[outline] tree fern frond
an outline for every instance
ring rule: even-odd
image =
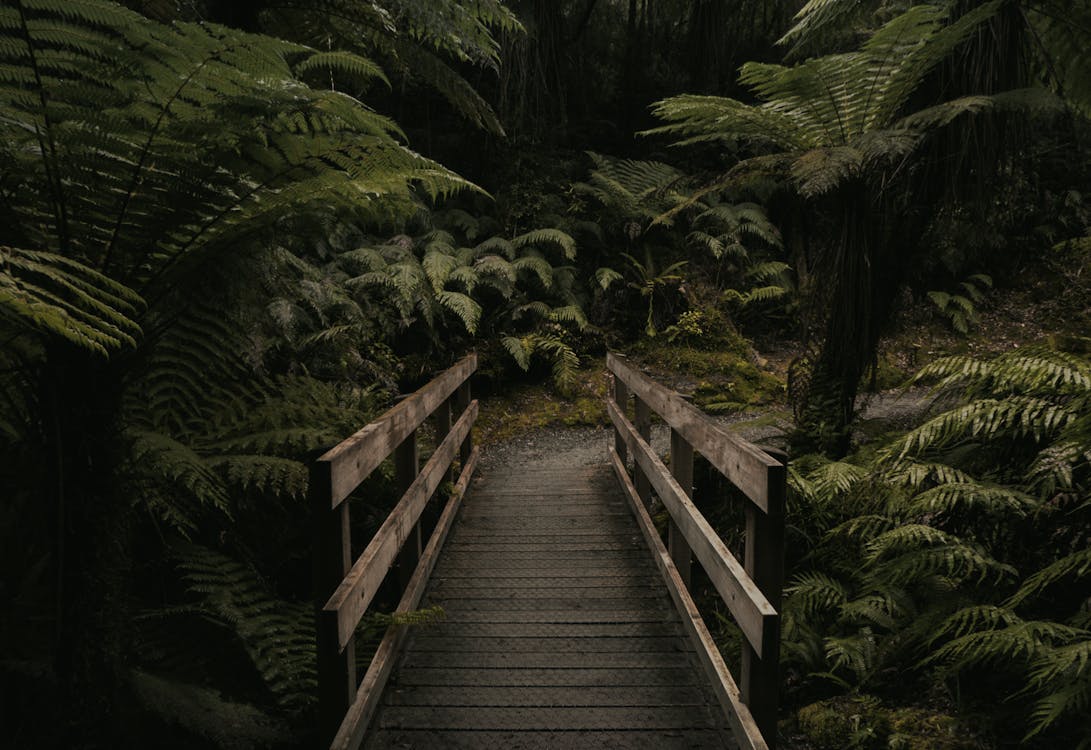
[[[547,290],[553,288],[554,276],[554,269],[545,259],[534,255],[522,255],[512,262],[512,268],[518,273],[528,271],[536,276],[543,287]]]
[[[439,291],[436,296],[438,303],[448,310],[454,313],[461,321],[469,333],[475,333],[482,314],[482,308],[473,298],[459,292],[445,291]]]
[[[309,605],[282,601],[273,597],[264,583],[251,568],[220,553],[194,545],[178,549],[178,564],[190,592],[201,597],[203,608],[207,615],[235,634],[240,644],[271,692],[284,707],[292,711],[302,711],[313,704],[317,683],[315,664],[313,614]]]
[[[529,369],[532,352],[531,344],[528,340],[511,336],[506,336],[501,339],[502,345],[512,357],[518,366],[525,372]]]
[[[908,513],[917,515],[928,514],[940,514],[948,516],[960,510],[971,510],[998,516],[1008,515],[1023,516],[1034,507],[1034,500],[1024,493],[1000,485],[988,485],[976,482],[951,482],[938,485],[915,496],[910,502],[906,509]]]
[[[19,325],[34,331],[63,338],[75,345],[104,355],[126,346],[134,348],[141,329],[135,318],[143,307],[143,299],[131,289],[79,262],[56,253],[27,250],[0,245],[0,315]]]
[[[799,574],[785,590],[786,598],[786,605],[804,617],[809,619],[820,613],[837,611],[849,601],[849,590],[843,583],[823,573],[812,571]]]
[[[518,236],[511,240],[511,244],[517,251],[529,247],[539,247],[545,245],[550,245],[560,248],[566,260],[575,260],[577,250],[575,241],[569,234],[557,229],[536,229]]]
[[[1028,600],[1038,595],[1048,587],[1065,579],[1083,579],[1091,574],[1091,547],[1062,557],[1027,578],[1016,592],[1007,602],[1007,606],[1015,608]]]
[[[306,465],[291,459],[260,455],[217,455],[206,460],[206,465],[211,469],[218,472],[229,485],[244,490],[254,489],[284,497],[293,497],[299,499],[305,496],[308,478],[308,471]]]
[[[335,72],[347,76],[352,80],[358,83],[366,84],[375,79],[382,81],[389,88],[391,84],[380,66],[365,57],[343,50],[334,50],[325,52],[315,52],[300,62],[296,64],[294,69],[297,74],[318,71],[324,73],[328,76]]]
[[[903,584],[935,575],[942,575],[959,580],[983,580],[990,575],[997,577],[1015,576],[1015,569],[990,557],[984,550],[939,529],[922,524],[905,524],[884,532],[867,543],[867,560],[876,578],[894,584]]]

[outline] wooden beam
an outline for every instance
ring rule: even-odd
[[[775,607],[780,608],[784,578],[784,536],[785,530],[784,507],[787,483],[770,478],[770,513],[762,513],[752,507],[746,508],[746,527],[744,567],[755,583]],[[780,685],[779,654],[779,628],[767,635],[765,653],[758,655],[744,643],[741,656],[740,681],[743,698],[765,736],[770,738],[769,745],[774,748]],[[787,465],[787,454],[770,451],[770,455],[783,464]]]
[[[478,403],[473,401],[435,451],[419,475],[378,530],[323,609],[323,616],[328,621],[336,621],[339,647],[343,648],[350,642],[355,629],[391,565],[411,532],[428,500],[442,482],[448,468],[469,434],[478,413]]]
[[[619,455],[611,449],[611,462],[644,537],[652,553],[693,645],[741,750],[767,750],[768,747],[746,705],[742,702],[739,690],[700,614],[682,580],[651,519],[642,503]]]
[[[701,564],[752,647],[759,656],[763,653],[763,639],[777,628],[778,616],[776,611],[669,472],[651,448],[637,433],[635,428],[613,403],[607,400],[607,410],[615,426],[626,441],[628,449],[649,480],[681,533],[688,542],[694,555]]]
[[[627,387],[622,379],[615,375],[613,377],[613,398],[619,409],[622,413],[626,413],[629,395]],[[615,435],[615,451],[620,457],[623,464],[627,462],[627,453],[624,442],[619,433]]]
[[[671,428],[670,472],[686,495],[692,498],[693,482],[694,451],[677,430]],[[683,582],[688,590],[691,582],[692,555],[690,547],[673,518],[668,525],[668,550]]]
[[[317,461],[330,464],[331,486],[330,499],[331,507],[336,507],[452,394],[464,384],[477,367],[477,354],[470,354],[382,415],[320,457]]]
[[[677,394],[634,370],[613,353],[607,353],[607,368],[626,384],[633,394],[644,401],[691,445],[694,450],[702,455],[763,511],[768,511],[768,498],[770,490],[770,477],[777,479],[785,470],[783,466],[756,446],[730,433]]]
[[[325,600],[338,586],[351,567],[351,545],[349,507],[347,503],[334,510],[329,508],[330,476],[328,463],[312,463],[309,476],[308,493],[312,516],[312,582],[315,600],[317,668],[318,678],[319,730],[323,739],[333,736],[356,690],[355,651],[352,643],[342,650],[337,643],[336,631],[323,624],[322,607]]]
[[[418,430],[413,430],[410,434],[394,451],[395,486],[400,496],[404,496],[419,474],[419,453]],[[403,592],[420,558],[422,547],[421,524],[418,518],[401,549],[397,559],[399,574],[399,584]]]
[[[360,686],[330,746],[331,750],[354,750],[361,745],[407,633],[405,626],[391,626],[386,632],[375,654]],[[475,448],[462,470],[454,491],[443,512],[396,609],[400,614],[417,609],[437,559],[459,509],[480,455],[480,450]]]
[[[634,399],[634,419],[633,424],[638,435],[646,442],[650,442],[651,432],[651,409],[647,402],[637,395]],[[651,501],[651,484],[646,472],[638,461],[634,463],[634,486],[647,508]]]

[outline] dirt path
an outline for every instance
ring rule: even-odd
[[[566,466],[578,467],[604,463],[608,458],[608,449],[612,439],[612,431],[604,427],[548,427],[527,431],[502,442],[488,445],[482,457],[483,465],[495,467],[509,464],[518,456],[520,460],[535,457]],[[923,388],[896,390],[862,396],[857,404],[861,411],[857,439],[866,440],[869,435],[877,435],[887,431],[908,429],[924,415],[931,403],[928,390]],[[735,433],[752,442],[780,447],[784,445],[786,431],[791,427],[790,416],[782,411],[771,410],[714,418]],[[665,424],[655,423],[652,429],[652,445],[661,456],[669,451],[669,430]]]

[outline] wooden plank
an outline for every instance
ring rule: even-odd
[[[551,624],[626,623],[661,621],[673,611],[667,607],[654,610],[635,608],[604,610],[518,610],[514,609],[481,611],[475,610],[460,611],[458,617],[459,623],[519,623],[527,625]]]
[[[689,643],[676,637],[642,636],[583,638],[562,636],[542,637],[474,637],[431,635],[416,635],[412,640],[411,647],[414,652],[447,651],[462,653],[512,653],[516,652],[567,653],[577,652],[587,654],[623,652],[639,653],[644,652],[662,652],[689,653]]]
[[[563,586],[569,589],[584,587],[590,588],[636,586],[658,586],[657,572],[652,567],[635,573],[631,572],[609,575],[579,569],[569,576],[559,576],[555,579],[532,576],[505,575],[493,577],[486,581],[450,575],[444,570],[439,571],[433,578],[433,590],[438,592],[453,589],[479,588],[484,585],[493,587],[497,590],[512,589],[551,589],[556,586]]]
[[[428,686],[423,687],[389,690],[388,705],[411,706],[425,705],[440,706],[517,706],[540,707],[563,706],[606,706],[651,707],[687,705],[696,706],[708,705],[704,691],[693,687],[684,687],[665,690],[660,687],[633,686],[619,687],[596,687],[575,691],[562,687],[464,687]]]
[[[680,622],[674,621],[587,623],[539,623],[529,626],[525,623],[471,622],[454,622],[448,621],[438,625],[418,627],[418,634],[440,635],[458,638],[483,637],[498,638],[556,637],[596,639],[603,638],[656,637],[675,637],[683,634]]]
[[[470,384],[468,377],[461,382],[456,391],[454,397],[454,404],[455,412],[460,415],[470,408],[472,402]],[[462,465],[466,465],[472,452],[473,447],[472,432],[465,435],[459,448],[459,459]],[[474,354],[474,365],[476,369],[476,354]]]
[[[632,425],[608,400],[607,409],[618,431],[625,439],[630,452],[642,467],[669,513],[749,642],[758,654],[762,653],[764,636],[769,629],[776,626],[777,614],[775,610],[675,480],[648,444],[640,439]]]
[[[351,567],[351,546],[349,505],[345,504],[331,511],[329,504],[330,486],[330,466],[324,463],[313,463],[310,468],[308,494],[313,521],[312,556],[312,584],[315,595],[316,646],[317,656],[319,733],[323,740],[333,736],[352,700],[356,689],[355,646],[350,642],[344,650],[339,647],[335,623],[327,624],[322,617],[322,608],[326,599],[336,588]]]
[[[705,680],[689,665],[674,668],[570,669],[432,669],[420,668],[399,674],[398,686],[473,686],[512,687],[524,686],[581,688],[586,687],[681,686],[700,686]]]
[[[498,730],[493,731],[435,730],[390,729],[377,732],[370,738],[367,747],[376,750],[388,750],[393,747],[402,750],[533,750],[679,750],[695,750],[699,748],[724,748],[718,731],[690,729],[664,731],[660,730],[601,730],[597,731],[587,730],[576,733]]]
[[[634,426],[637,433],[645,442],[649,442],[651,434],[651,409],[648,403],[637,395],[634,398]],[[650,479],[640,462],[634,459],[634,484],[646,507],[648,507],[651,499],[651,484]],[[621,436],[622,442],[626,442],[625,437]]]
[[[612,377],[613,381],[613,394],[614,402],[622,413],[626,413],[629,394],[628,389],[623,380],[615,375]],[[621,458],[624,463],[627,459],[626,447],[624,441],[619,437],[615,436],[615,450]]]
[[[473,606],[488,602],[531,602],[546,608],[561,608],[548,606],[548,602],[569,602],[581,608],[612,606],[628,601],[665,598],[662,588],[649,587],[615,587],[575,588],[569,589],[558,587],[547,589],[540,588],[530,589],[487,589],[481,588],[452,590],[448,589],[439,590],[434,588],[430,592],[431,600],[441,602],[459,602],[459,606]],[[514,608],[524,607],[521,603]]]
[[[692,498],[694,450],[676,429],[671,427],[670,472],[686,495]],[[675,521],[671,518],[668,529],[668,549],[681,578],[688,591],[691,581],[692,555],[690,547]]]
[[[493,598],[463,598],[435,597],[431,600],[443,606],[449,617],[459,617],[467,613],[478,613],[499,612],[506,613],[571,610],[574,615],[586,615],[638,609],[643,612],[660,616],[669,612],[669,599],[661,593],[653,596],[608,598],[604,597],[569,597],[561,596],[499,599]]]
[[[768,498],[771,485],[780,481],[779,477],[786,476],[784,466],[756,446],[727,431],[680,396],[633,369],[612,353],[607,353],[607,367],[614,375],[623,380],[636,396],[642,399],[688,442],[694,450],[702,455],[762,510],[768,511]]]
[[[477,368],[477,354],[470,354],[379,417],[320,457],[318,462],[329,464],[331,477],[331,507],[336,507],[415,430],[461,386]]]
[[[673,564],[671,557],[640,500],[623,464],[617,454],[611,451],[611,461],[643,533],[654,555],[670,594],[682,618],[683,625],[690,637],[701,663],[740,746],[746,750],[768,750],[768,746],[747,707],[743,702],[739,690],[697,608]]]
[[[540,669],[544,668],[561,669],[588,668],[668,668],[683,664],[694,668],[697,664],[690,664],[688,653],[682,652],[585,652],[564,653],[552,652],[499,652],[495,653],[431,652],[411,650],[404,660],[404,669],[427,668],[445,668]]]
[[[556,731],[658,729],[676,730],[713,727],[708,708],[704,706],[667,706],[650,709],[646,707],[417,707],[394,707],[385,708],[379,722],[382,728],[487,730],[508,729]]]
[[[784,544],[785,522],[783,510],[786,487],[783,481],[780,486],[771,486],[770,513],[761,513],[752,508],[746,508],[746,528],[744,566],[748,573],[774,606],[780,608],[784,578]],[[775,628],[762,639],[772,646],[760,655],[744,645],[741,656],[740,683],[743,698],[771,747],[775,747],[776,729],[780,687],[779,652],[779,617]],[[771,453],[775,459],[786,465],[788,455]]]
[[[419,448],[416,429],[394,450],[395,487],[400,496],[404,496],[419,474]],[[413,524],[410,532],[397,557],[397,562],[401,591],[405,590],[420,558],[422,550],[421,525],[418,518]]]
[[[440,484],[464,437],[469,433],[478,412],[477,402],[473,402],[435,451],[420,474],[375,534],[373,538],[324,607],[324,618],[336,620],[339,646],[343,648],[349,642],[356,627],[392,563],[417,521],[425,505]]]
[[[359,747],[377,706],[407,632],[405,627],[391,627],[387,631],[374,656],[367,672],[330,746],[331,750],[351,750]],[[397,607],[396,612],[407,612],[417,609],[431,573],[454,520],[479,457],[479,451],[475,450],[464,466],[454,492],[439,519],[426,547]],[[472,423],[476,409],[476,402],[462,417]],[[457,436],[458,425],[449,433]],[[451,443],[457,447],[457,437]]]

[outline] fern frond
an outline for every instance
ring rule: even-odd
[[[825,574],[815,571],[799,574],[785,590],[787,598],[786,605],[806,618],[812,618],[818,614],[837,611],[849,601],[849,590],[843,583]]]
[[[867,562],[873,567],[872,573],[877,579],[894,584],[903,584],[940,574],[958,580],[982,580],[991,575],[998,578],[1016,575],[1015,569],[992,558],[982,549],[939,529],[922,524],[906,524],[884,532],[867,543]]]
[[[528,340],[510,336],[506,336],[501,339],[502,345],[512,357],[518,366],[525,372],[529,369],[532,352],[532,347]]]
[[[1007,602],[1007,606],[1015,608],[1041,593],[1048,587],[1066,579],[1083,579],[1091,574],[1091,547],[1062,557],[1027,578],[1016,592]]]
[[[313,704],[317,683],[315,664],[313,614],[309,605],[282,601],[273,597],[255,571],[249,567],[220,553],[194,545],[178,549],[178,564],[189,591],[201,597],[203,608],[207,615],[235,634],[240,644],[271,692],[284,707],[292,711],[302,711]]]
[[[482,314],[482,307],[473,298],[459,292],[441,291],[436,294],[436,299],[439,304],[457,316],[469,333],[475,333]]]
[[[557,229],[536,229],[518,236],[511,240],[512,245],[517,251],[529,247],[554,246],[560,248],[565,259],[570,260],[575,260],[577,250],[575,241],[569,234]]]
[[[1034,507],[1034,500],[1024,493],[1000,485],[988,485],[976,482],[950,482],[942,484],[916,495],[907,506],[907,512],[914,515],[933,514],[950,515],[960,510],[970,510],[998,516],[1011,515],[1017,517],[1023,516]]]

